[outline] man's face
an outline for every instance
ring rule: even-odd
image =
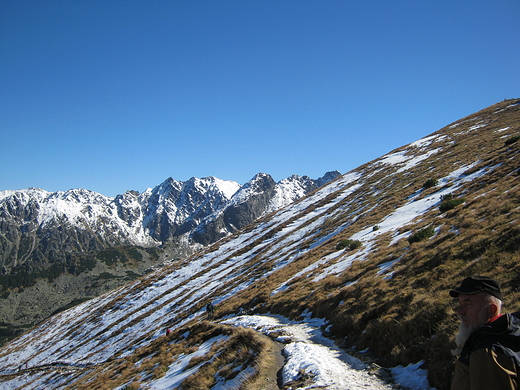
[[[487,301],[486,300],[486,293],[479,293],[475,294],[469,295],[460,294],[458,298],[459,302],[456,312],[459,316],[462,323],[472,331],[483,325],[490,319]]]

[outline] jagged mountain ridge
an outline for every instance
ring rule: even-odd
[[[297,317],[306,311],[327,320],[330,334],[354,340],[361,349],[368,348],[382,360],[404,365],[425,359],[434,380],[431,385],[443,390],[443,379],[449,378],[449,338],[455,325],[447,303],[447,291],[467,273],[483,271],[492,275],[507,272],[504,289],[515,303],[519,295],[517,259],[519,231],[519,143],[517,137],[520,131],[520,99],[497,104],[454,123],[420,140],[393,151],[350,172],[287,207],[262,218],[244,229],[213,244],[200,253],[170,264],[140,280],[60,314],[0,350],[0,379],[8,385],[24,383],[28,388],[65,387],[91,388],[102,380],[117,388],[139,382],[143,386],[154,384],[163,376],[167,377],[182,358],[173,348],[189,335],[173,340],[163,337],[165,327],[190,335],[190,324],[199,320],[208,301],[218,303],[218,316],[232,315],[242,308]],[[152,359],[160,348],[172,351],[164,372],[157,374],[145,366],[146,359]],[[463,202],[452,211],[442,212],[439,207],[450,194]],[[430,239],[417,243],[408,239],[426,227],[434,228]],[[361,242],[361,248],[352,251],[338,245],[346,238]],[[213,362],[212,356],[197,360],[197,369]],[[35,368],[16,372],[16,368],[25,363]],[[504,263],[498,256],[504,247],[504,259],[513,263]],[[424,186],[429,179],[434,179],[432,186]]]
[[[230,233],[238,231],[260,217],[275,211],[299,199],[336,178],[340,175],[338,171],[327,172],[323,177],[313,180],[306,176],[301,177],[294,175],[277,183],[267,174],[257,174],[254,179],[245,184],[231,199],[228,205],[222,209],[205,218],[196,228],[191,237],[197,242],[207,245],[214,242]]]
[[[204,244],[210,243],[245,226],[256,218],[286,205],[338,176],[340,172],[332,172],[317,180],[306,177],[293,176],[276,183],[268,174],[259,174],[243,186],[233,181],[226,181],[211,177],[199,179],[195,177],[183,183],[170,178],[159,185],[142,193],[130,191],[112,198],[84,189],[79,189],[53,193],[40,189],[33,188],[26,190],[0,192],[0,229],[2,266],[8,268],[22,263],[34,257],[36,261],[49,257],[56,257],[65,252],[75,251],[84,252],[100,250],[108,246],[123,245],[158,246],[175,237],[183,235],[198,244],[198,237],[204,238]],[[193,236],[192,232],[203,220],[208,227],[219,213],[228,213],[230,208],[234,210],[233,215],[224,226],[220,226],[217,234],[209,233],[203,228],[198,228],[198,234]],[[244,205],[261,196],[264,201],[260,204]],[[247,210],[248,216],[235,211],[240,208]],[[208,234],[215,238],[207,239]]]

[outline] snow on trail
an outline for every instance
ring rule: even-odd
[[[275,340],[286,344],[283,351],[286,361],[282,371],[283,385],[301,378],[303,372],[312,379],[312,384],[299,389],[323,388],[330,390],[355,390],[362,389],[385,390],[396,389],[393,385],[386,383],[377,376],[369,373],[367,365],[360,360],[347,354],[336,346],[333,341],[322,336],[320,329],[326,322],[321,319],[314,319],[307,316],[304,321],[298,322],[276,315],[254,315],[250,316],[241,316],[224,320],[223,323],[230,325],[248,327],[268,335],[275,336]],[[396,382],[416,390],[430,390],[425,370],[419,368],[422,363],[420,362],[412,366],[392,368],[392,373],[396,379]]]

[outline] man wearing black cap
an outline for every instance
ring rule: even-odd
[[[516,315],[506,314],[501,314],[503,299],[499,283],[494,279],[483,276],[472,276],[463,280],[460,286],[450,291],[450,296],[458,299],[459,304],[456,311],[460,319],[459,333],[456,338],[458,348],[453,353],[460,356],[456,364],[451,390],[506,390],[519,388],[520,360],[520,319]]]

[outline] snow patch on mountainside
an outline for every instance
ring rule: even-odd
[[[263,183],[271,181],[274,185],[274,182],[270,175],[263,173],[259,173],[252,179],[241,187],[234,195],[231,200],[230,205],[234,205],[242,203],[246,201],[255,195],[264,192],[264,187]]]
[[[274,195],[268,207],[265,212],[266,215],[281,208],[306,195],[305,189],[302,185],[297,176],[293,176],[288,178],[284,179],[279,182],[279,186],[276,186]]]

